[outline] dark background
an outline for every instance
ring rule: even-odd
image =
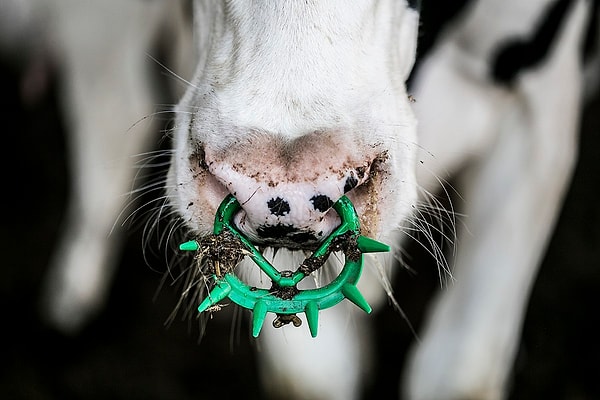
[[[46,92],[34,102],[23,103],[21,93],[22,68],[4,60],[0,65],[1,94],[0,122],[3,132],[2,197],[0,305],[2,338],[0,373],[0,398],[11,399],[158,399],[262,398],[255,366],[253,343],[245,320],[232,336],[230,314],[219,312],[199,344],[197,327],[178,320],[168,327],[163,325],[175,305],[179,292],[168,285],[156,295],[165,267],[164,258],[150,254],[145,261],[141,249],[142,234],[138,229],[129,232],[122,260],[116,274],[107,305],[100,315],[77,337],[66,337],[48,328],[41,322],[38,307],[41,280],[59,231],[69,185],[63,121],[57,102],[58,76],[52,74]],[[580,158],[572,185],[534,289],[513,374],[511,399],[600,399],[599,347],[596,328],[600,320],[598,295],[600,287],[600,212],[598,208],[600,108],[600,96],[596,97],[583,112]],[[368,388],[365,398],[395,399],[404,356],[415,337],[401,316],[390,308],[372,316],[376,324],[378,361],[373,372],[376,379]],[[416,274],[402,270],[395,276],[395,286],[398,300],[413,325],[418,329],[424,308],[438,284],[436,267],[418,246],[411,246]],[[426,52],[448,10],[427,11],[424,15],[420,56]]]

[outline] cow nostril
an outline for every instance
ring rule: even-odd
[[[197,159],[198,167],[203,170],[207,170],[208,172],[209,167],[206,161],[206,154],[203,146],[199,146],[196,151],[194,155]]]
[[[270,199],[267,203],[267,205],[271,213],[276,216],[283,216],[290,213],[290,206],[288,202],[280,197]]]
[[[331,198],[325,195],[315,195],[309,200],[312,202],[314,209],[321,212],[325,212],[329,210],[333,205],[334,203],[331,199]]]
[[[355,188],[358,184],[358,178],[353,175],[351,175],[347,177],[344,187],[344,193],[346,193],[350,191]]]

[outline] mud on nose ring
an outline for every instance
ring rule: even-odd
[[[390,246],[360,235],[360,225],[358,216],[350,200],[345,195],[332,206],[340,217],[341,223],[295,271],[279,271],[265,259],[260,252],[232,223],[233,217],[241,207],[235,196],[229,195],[220,205],[216,214],[213,233],[217,236],[228,231],[240,241],[249,256],[272,281],[272,287],[268,289],[250,287],[231,272],[227,272],[221,276],[213,273],[214,287],[198,308],[199,313],[205,311],[227,297],[236,304],[253,311],[253,336],[258,337],[268,312],[278,314],[274,324],[280,326],[292,321],[297,327],[301,322],[294,314],[304,312],[313,338],[317,336],[319,311],[336,305],[346,298],[366,312],[371,313],[370,306],[356,287],[363,268],[363,253],[378,252],[386,252],[390,250]],[[331,252],[342,250],[345,255],[345,264],[339,275],[328,284],[320,288],[301,290],[296,287],[298,283],[325,263]],[[196,251],[201,248],[197,241],[193,240],[180,245],[180,250]]]

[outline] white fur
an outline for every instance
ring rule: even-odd
[[[175,111],[174,143],[166,190],[183,232],[193,236],[210,234],[216,207],[227,193],[247,178],[230,169],[244,143],[250,146],[265,137],[272,139],[267,149],[274,154],[310,134],[325,132],[337,140],[347,141],[348,148],[313,162],[316,172],[335,166],[345,179],[357,165],[342,168],[335,157],[372,161],[375,153],[386,151],[380,179],[367,198],[350,192],[372,235],[397,247],[402,229],[411,229],[419,185],[423,192],[433,192],[440,180],[468,165],[459,190],[463,197],[466,229],[459,231],[453,283],[438,297],[420,342],[413,350],[402,389],[408,399],[503,399],[529,291],[575,164],[582,71],[577,54],[590,1],[578,0],[572,8],[547,61],[519,76],[512,88],[500,87],[489,82],[489,61],[493,50],[503,39],[529,34],[547,1],[508,1],[480,0],[435,48],[416,75],[415,109],[419,129],[404,86],[415,57],[418,17],[403,1],[194,1],[194,6],[194,55],[194,71]],[[133,178],[130,156],[147,150],[151,126],[136,126],[132,135],[127,129],[154,111],[152,85],[146,72],[151,42],[177,7],[171,1],[107,1],[49,0],[36,3],[48,22],[48,43],[60,56],[66,79],[62,105],[68,117],[74,189],[65,234],[47,279],[46,305],[50,321],[63,330],[74,332],[87,322],[105,299],[119,242],[118,232],[112,231]],[[301,398],[346,399],[359,398],[370,360],[369,318],[347,304],[321,312],[319,336],[312,340],[305,330],[288,326],[278,330],[265,326],[260,338],[261,371],[266,386],[271,392]],[[376,309],[384,304],[385,271],[389,272],[393,260],[389,256],[369,257],[359,288]],[[300,182],[291,178],[280,185],[299,199],[326,181],[328,196],[338,196],[344,183],[333,175]],[[246,198],[256,191],[262,205],[273,193],[264,180],[242,184]],[[303,253],[280,251],[275,257],[278,264],[297,264]],[[277,157],[260,153],[253,162],[270,161],[267,171],[285,167]],[[315,224],[314,212],[293,213],[295,223]],[[199,165],[212,157],[226,163],[217,169],[203,171]],[[264,277],[249,272],[246,280],[264,284]],[[334,261],[316,282],[340,268]],[[262,212],[257,208],[247,209],[247,216]]]

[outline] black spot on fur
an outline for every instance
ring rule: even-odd
[[[346,193],[353,189],[357,186],[358,182],[358,180],[355,176],[351,175],[346,180],[344,187],[344,193]]]
[[[534,67],[545,59],[553,42],[555,41],[559,29],[566,15],[567,10],[571,4],[573,0],[557,0],[553,5],[546,10],[545,14],[540,16],[541,23],[537,29],[530,38],[517,39],[506,42],[497,52],[495,58],[492,63],[492,76],[494,80],[500,83],[510,85],[521,70]]]
[[[310,200],[313,204],[314,209],[318,211],[325,212],[330,209],[333,205],[334,204],[333,202],[328,196],[324,195],[314,195]]]
[[[407,3],[410,8],[416,10],[416,11],[420,11],[421,7],[421,0],[407,0]]]
[[[595,0],[592,4],[591,15],[588,23],[588,27],[584,44],[584,62],[588,62],[598,52],[600,52],[600,43],[598,43],[598,31],[600,23],[600,0]]]
[[[272,199],[267,202],[267,206],[272,214],[278,216],[282,216],[290,213],[290,206],[288,202],[280,197],[275,197],[277,198]]]
[[[410,93],[415,74],[421,61],[434,45],[449,23],[455,22],[458,17],[464,15],[467,10],[469,10],[473,0],[446,0],[442,1],[422,1],[419,10],[419,30],[417,48],[418,49],[416,63],[407,82]]]

